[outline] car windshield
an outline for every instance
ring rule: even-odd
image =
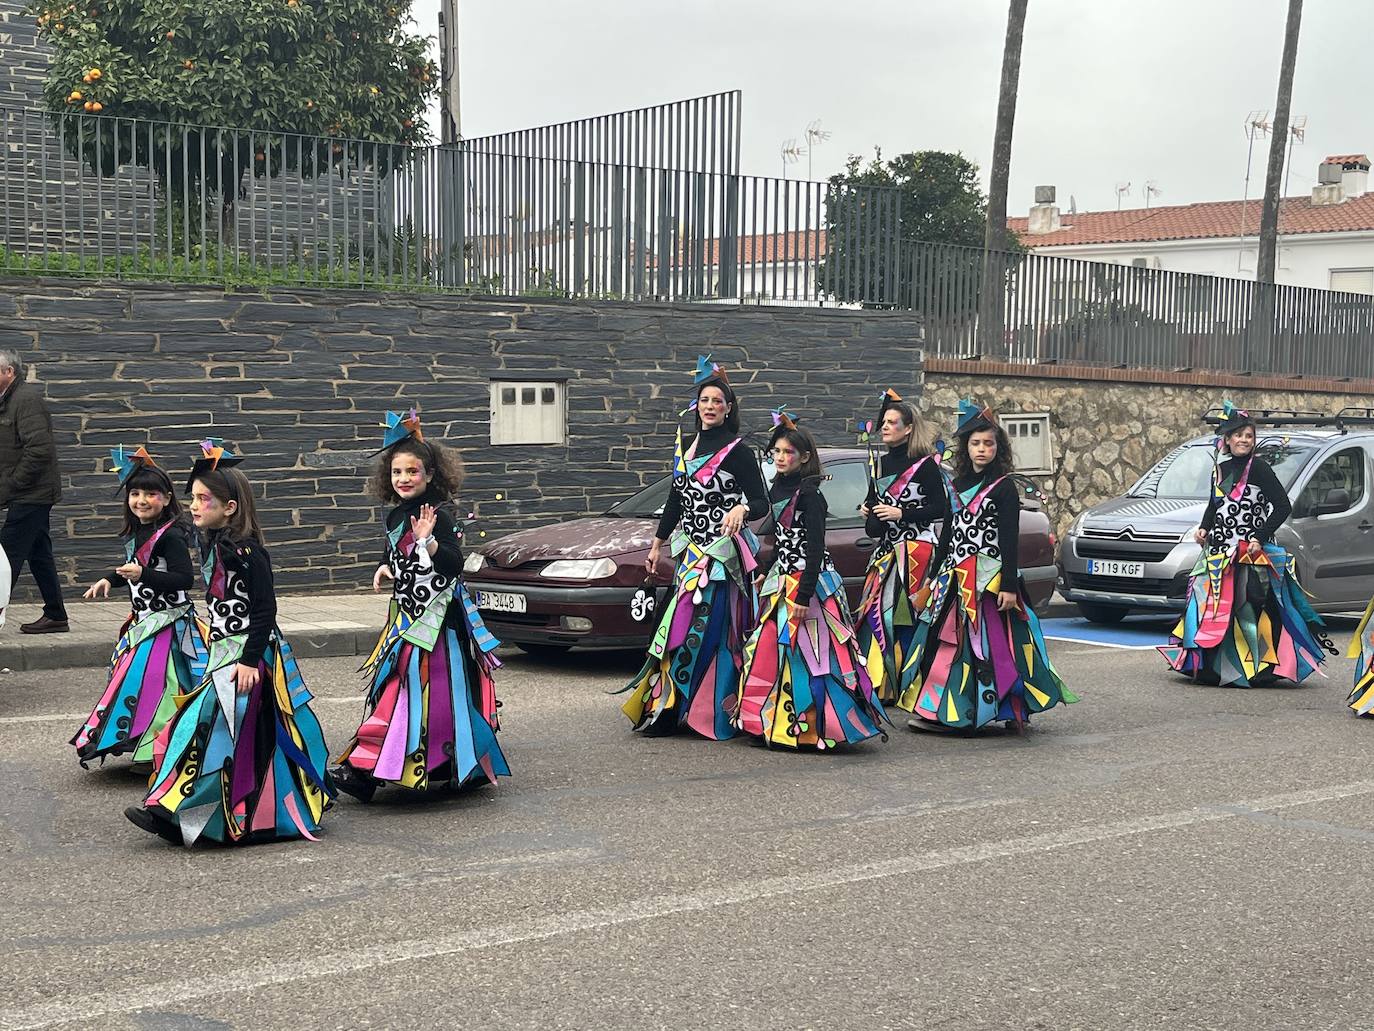
[[[1181,446],[1163,458],[1129,489],[1128,496],[1138,497],[1204,500],[1209,496],[1216,452],[1212,444],[1200,442]],[[1261,445],[1257,454],[1271,465],[1279,480],[1287,488],[1291,485],[1316,448],[1292,443],[1280,443],[1271,445]]]
[[[652,519],[661,515],[672,486],[672,477],[664,477],[610,508],[606,514],[611,517]]]

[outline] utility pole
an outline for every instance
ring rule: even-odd
[[[459,48],[458,0],[442,0],[439,15],[441,137],[441,143],[453,143],[462,139],[461,126]]]
[[[1256,278],[1258,282],[1271,284],[1275,282],[1280,192],[1286,147],[1288,143],[1291,96],[1303,4],[1301,0],[1289,0],[1275,112],[1266,179],[1266,187],[1261,219]]]

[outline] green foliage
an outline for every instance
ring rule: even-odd
[[[247,175],[279,174],[285,168],[310,177],[336,166],[365,163],[384,169],[397,161],[402,148],[349,145],[347,139],[421,144],[427,137],[423,116],[426,100],[438,90],[438,72],[426,55],[426,38],[407,31],[411,0],[215,0],[191,4],[185,0],[89,0],[79,4],[32,0],[29,9],[55,53],[43,93],[70,150],[104,175],[127,162],[151,168],[165,184],[185,177],[216,190]],[[255,134],[201,131],[198,126],[261,130]]]

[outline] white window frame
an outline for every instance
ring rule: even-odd
[[[1338,274],[1360,273],[1369,275],[1370,280],[1370,290],[1351,290],[1340,288],[1340,292],[1368,294],[1374,294],[1374,268],[1368,267],[1338,267],[1328,269],[1328,289],[1335,291],[1339,290],[1332,282]]]
[[[536,380],[492,379],[490,383],[490,442],[496,446],[521,445],[562,445],[567,441],[567,384],[565,380]]]
[[[1001,424],[1012,444],[1016,472],[1030,474],[1048,474],[1053,472],[1054,455],[1049,412],[1003,414],[1000,418]],[[1022,462],[1024,447],[1018,452],[1017,445],[1018,440],[1037,441],[1041,452],[1038,457],[1044,460],[1036,464]]]

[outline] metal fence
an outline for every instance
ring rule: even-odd
[[[927,354],[956,357],[986,356],[1030,364],[1062,363],[1338,378],[1374,378],[1374,296],[1270,284],[1038,254],[1015,254],[920,242],[904,248],[900,306],[923,314]],[[983,294],[985,276],[1001,288]]]

